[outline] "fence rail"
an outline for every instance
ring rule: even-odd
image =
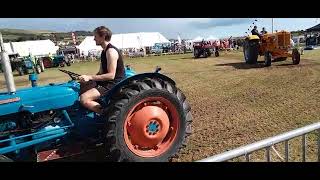
[[[254,152],[259,150],[266,149],[266,162],[272,162],[270,149],[274,149],[274,145],[285,141],[285,156],[284,161],[288,162],[289,160],[290,149],[289,144],[289,140],[301,136],[302,138],[301,142],[302,144],[302,161],[305,162],[306,160],[306,150],[307,146],[306,141],[307,134],[312,132],[317,131],[317,146],[318,152],[317,159],[320,163],[320,122],[302,127],[285,133],[256,142],[248,145],[242,146],[233,150],[229,151],[216,155],[197,161],[200,162],[221,162],[231,160],[238,157],[245,156],[246,161],[249,162],[250,160],[250,154]]]

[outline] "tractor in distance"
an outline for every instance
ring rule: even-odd
[[[210,41],[206,41],[204,40],[200,42],[194,42],[193,46],[194,50],[193,51],[194,53],[194,57],[197,58],[203,57],[205,58],[209,57],[214,53],[216,58],[217,57],[220,55],[219,52],[219,47],[217,41],[212,42]]]
[[[264,56],[264,66],[271,66],[271,62],[282,61],[286,60],[290,56],[294,65],[300,64],[300,54],[298,49],[292,47],[291,42],[291,33],[286,31],[281,31],[273,33],[267,33],[260,36],[256,35],[248,35],[245,39],[243,49],[245,62],[248,64],[253,64],[257,63],[258,56]],[[292,52],[290,52],[292,48]]]

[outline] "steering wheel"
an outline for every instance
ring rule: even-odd
[[[61,69],[59,69],[60,71],[65,73],[69,75],[72,80],[77,80],[80,78],[78,77],[82,75],[74,73],[73,72]]]

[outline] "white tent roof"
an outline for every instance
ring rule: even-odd
[[[198,36],[191,41],[193,42],[199,42],[203,40],[205,38]]]
[[[140,48],[150,46],[154,46],[155,43],[167,43],[171,42],[167,39],[161,34],[157,32],[143,32],[139,33],[134,33],[120,34],[116,34],[112,35],[111,42],[113,45],[120,49],[131,48]],[[102,50],[101,46],[96,46],[93,36],[87,36],[81,43],[81,44],[77,47],[80,51],[81,54],[83,52],[86,56],[90,50]]]
[[[80,53],[82,53],[82,51],[85,51],[87,56],[88,52],[88,51],[93,50],[102,50],[101,46],[97,46],[95,43],[94,38],[93,36],[87,36],[81,43],[78,47],[77,45],[77,48],[80,49]]]
[[[4,47],[7,53],[10,55],[10,54],[19,53],[20,56],[28,56],[30,52],[33,55],[46,55],[50,53],[54,55],[59,48],[59,47],[54,44],[51,40],[36,40],[34,41],[14,42],[10,42],[12,43],[12,47],[10,43],[4,43]]]
[[[215,37],[211,35],[205,39],[209,41],[210,40],[219,40],[219,38]]]

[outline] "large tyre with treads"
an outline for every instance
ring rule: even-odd
[[[299,49],[293,49],[292,52],[292,60],[294,65],[296,65],[300,63],[300,54],[298,50]]]
[[[13,160],[3,155],[0,155],[0,163],[3,162],[13,162]]]
[[[179,150],[186,146],[186,139],[191,133],[191,124],[192,120],[191,109],[184,94],[176,87],[168,82],[157,78],[144,78],[144,79],[132,81],[127,86],[123,87],[111,101],[108,107],[105,111],[107,121],[106,134],[106,145],[107,155],[111,161],[150,162],[163,162],[170,161],[173,157],[177,157]]]
[[[198,51],[201,51],[197,48],[194,48],[194,56],[195,58],[199,58],[200,56],[200,52]]]
[[[272,58],[271,52],[265,52],[264,59],[265,61],[264,66],[267,67],[271,66]]]
[[[257,63],[257,61],[259,53],[259,40],[252,40],[246,39],[244,45],[243,49],[245,62],[248,64],[253,64]]]

